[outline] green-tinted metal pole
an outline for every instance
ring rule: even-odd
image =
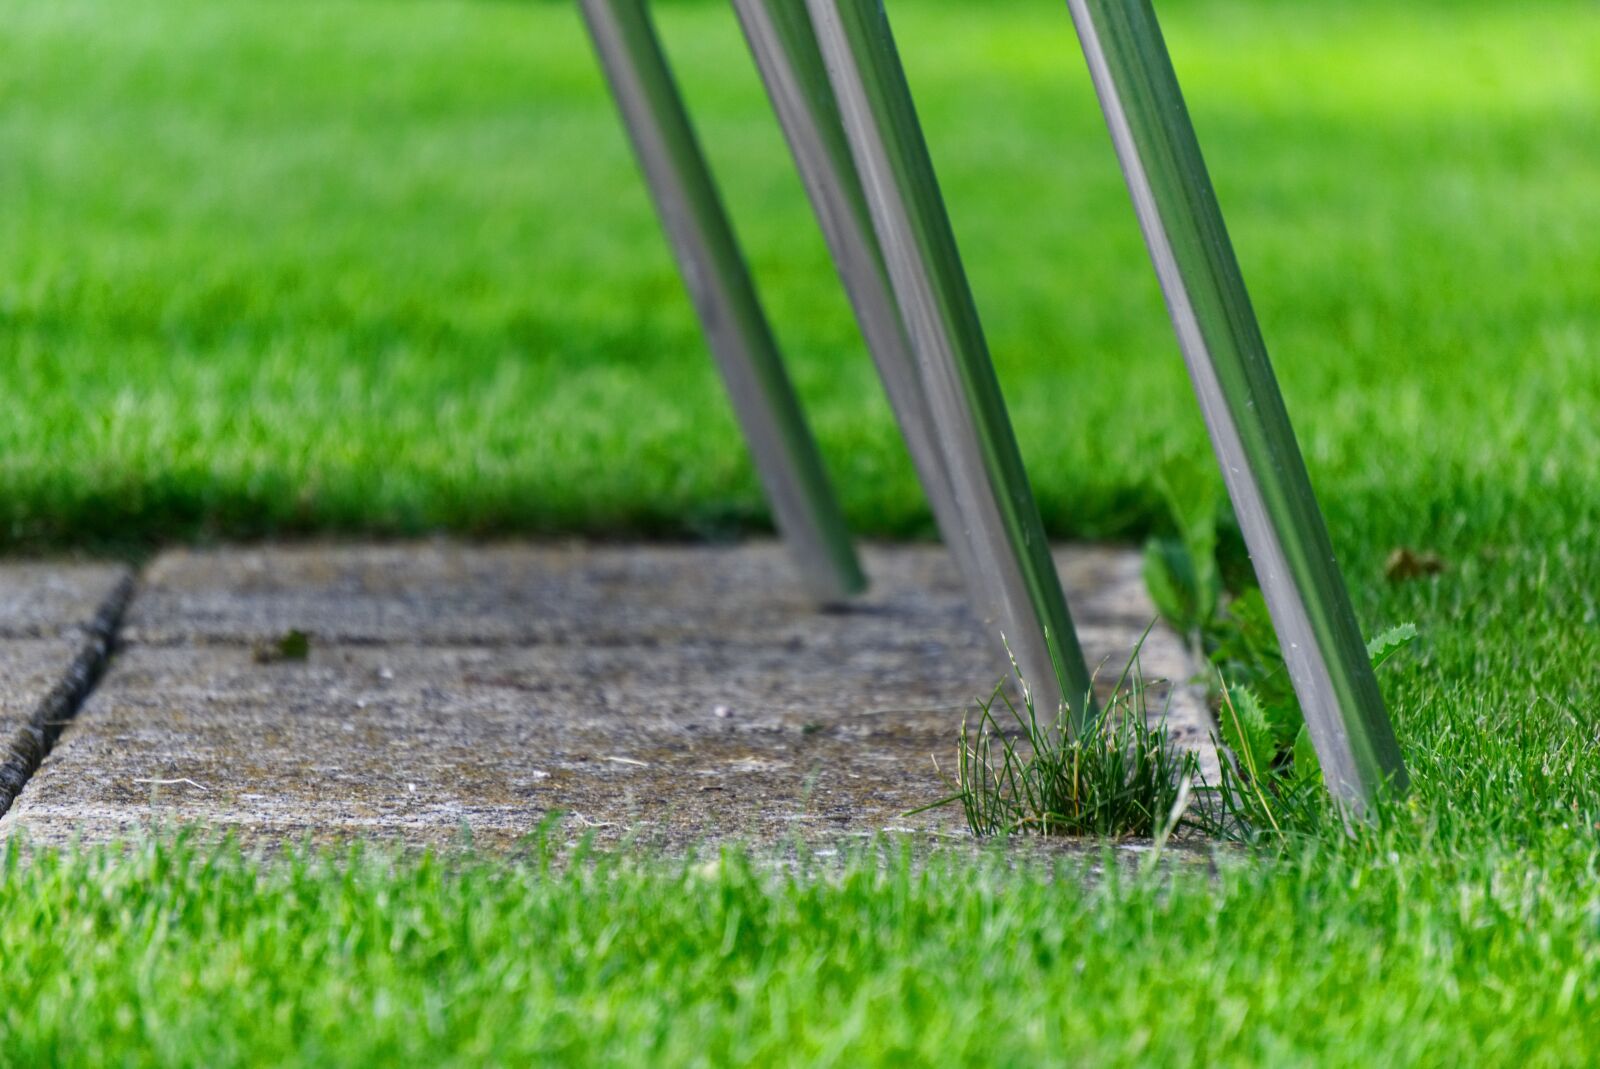
[[[874,362],[940,530],[969,589],[969,594],[988,632],[997,637],[1004,625],[996,597],[977,569],[965,525],[935,431],[933,417],[913,351],[891,290],[884,261],[873,230],[864,190],[855,167],[810,18],[803,4],[792,0],[732,0],[735,9]]]
[[[866,584],[818,452],[776,348],[776,344],[644,4],[642,0],[581,0],[580,6],[686,284],[760,474],[777,522],[813,595],[825,601],[841,599],[862,589]]]
[[[1330,790],[1357,813],[1368,812],[1380,785],[1403,791],[1408,784],[1405,768],[1247,293],[1150,0],[1067,0],[1207,424]]]
[[[1090,680],[1027,478],[887,19],[878,0],[807,0],[894,292],[917,359],[937,425],[937,434],[982,575],[1004,607],[1004,631],[1038,703],[1052,712],[1064,699],[1080,726],[1091,713]]]

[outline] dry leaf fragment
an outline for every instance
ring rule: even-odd
[[[1384,573],[1387,579],[1392,582],[1401,582],[1425,576],[1440,574],[1445,570],[1445,563],[1438,555],[1430,551],[1416,551],[1402,545],[1391,552],[1385,562]]]

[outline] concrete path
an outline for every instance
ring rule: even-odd
[[[780,546],[471,546],[442,542],[399,546],[312,546],[167,553],[150,565],[123,620],[110,668],[0,823],[0,834],[23,832],[31,843],[110,839],[156,823],[202,822],[258,843],[367,836],[416,843],[514,844],[553,810],[564,811],[566,830],[675,846],[710,841],[836,840],[894,829],[959,834],[957,810],[902,816],[946,791],[932,761],[951,766],[961,716],[1001,675],[990,643],[969,615],[945,553],[934,547],[868,547],[872,592],[849,608],[821,611],[803,600]],[[16,739],[61,712],[37,711],[119,607],[117,569],[44,569],[0,568],[1,730]],[[1114,677],[1152,616],[1133,551],[1068,547],[1057,556],[1088,654]],[[1158,629],[1143,648],[1146,676],[1185,679],[1193,672],[1174,636]],[[1177,736],[1197,747],[1207,734],[1203,704],[1181,691],[1170,715]],[[281,638],[291,631],[309,636],[303,660]]]

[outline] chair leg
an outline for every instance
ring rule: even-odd
[[[957,564],[976,610],[996,639],[1002,625],[998,601],[977,570],[964,515],[958,507],[950,474],[935,434],[931,408],[911,344],[892,293],[883,256],[872,227],[864,189],[855,167],[810,18],[803,5],[787,0],[734,0],[734,6],[818,221],[940,531]]]
[[[1405,790],[1407,775],[1342,577],[1250,303],[1158,23],[1149,0],[1067,0],[1202,411],[1330,791],[1356,814],[1367,812],[1379,787]]]
[[[811,592],[821,601],[838,601],[864,589],[865,581],[818,450],[806,422],[643,0],[581,0],[581,10],[729,396],[781,531]]]
[[[1004,634],[1040,707],[1052,712],[1065,701],[1079,729],[1093,716],[1091,683],[1022,461],[887,19],[878,0],[807,0],[895,297],[918,362],[957,501],[967,521],[977,570],[1001,603]]]

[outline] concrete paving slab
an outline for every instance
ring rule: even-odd
[[[148,571],[112,670],[2,823],[38,842],[110,839],[155,822],[204,822],[253,842],[369,836],[444,845],[469,832],[477,843],[508,847],[558,809],[573,834],[634,835],[671,847],[732,838],[757,842],[866,836],[888,828],[955,834],[962,827],[956,810],[902,817],[944,789],[932,760],[951,763],[962,713],[994,686],[1000,671],[981,627],[967,615],[945,554],[929,547],[869,547],[873,592],[846,611],[820,611],[802,600],[779,547],[426,546],[309,547],[167,554]],[[1132,552],[1094,548],[1062,552],[1090,658],[1122,663],[1151,617]],[[1187,679],[1190,668],[1175,637],[1156,631],[1144,649],[1145,674]],[[291,627],[313,635],[307,659],[262,663],[257,645]],[[1181,692],[1172,715],[1179,736],[1196,745],[1206,736],[1204,704]]]
[[[145,575],[145,590],[132,609],[123,634],[129,643],[238,642],[298,627],[327,641],[480,644],[576,643],[587,645],[669,644],[689,640],[766,643],[817,639],[816,609],[797,582],[786,550],[770,543],[718,548],[660,545],[600,548],[584,544],[471,546],[450,542],[365,547],[275,546],[237,550],[175,551],[158,558]],[[924,632],[981,642],[984,636],[970,629],[964,593],[944,551],[934,545],[865,548],[874,587],[868,598],[851,604],[852,634],[881,621],[884,638],[916,643]],[[1086,546],[1061,549],[1056,558],[1076,613],[1095,623],[1148,623],[1154,614],[1144,592],[1138,555],[1112,547]],[[909,613],[926,626],[902,635]]]
[[[0,564],[0,639],[54,639],[74,636],[93,625],[106,603],[130,577],[130,569],[120,564],[65,562],[11,562]]]
[[[40,562],[0,564],[0,814],[6,810],[68,717],[74,712],[103,663],[115,619],[127,597],[132,580],[128,568],[112,565]]]

